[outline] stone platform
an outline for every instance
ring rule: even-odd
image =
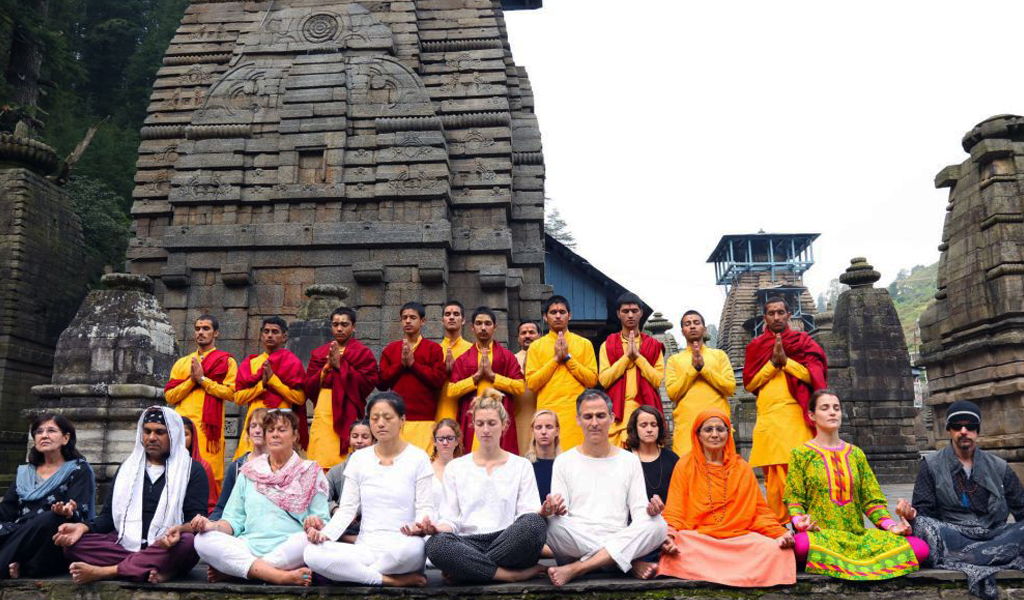
[[[823,576],[800,574],[796,585],[753,589],[737,589],[699,582],[664,579],[641,581],[626,577],[590,576],[582,578],[562,588],[554,588],[544,578],[524,583],[481,586],[444,586],[437,570],[428,570],[429,586],[417,589],[387,589],[358,586],[325,586],[306,588],[283,586],[236,584],[209,584],[204,581],[205,569],[197,567],[186,580],[159,585],[106,582],[77,587],[66,577],[44,580],[0,581],[0,600],[238,600],[242,598],[384,598],[509,598],[534,599],[546,598],[615,599],[664,599],[751,598],[776,599],[793,597],[814,598],[842,598],[846,600],[939,598],[953,600],[969,600],[963,574],[950,571],[926,570],[898,579],[883,582],[851,583]],[[1001,598],[1024,599],[1024,572],[1010,571],[999,576]]]

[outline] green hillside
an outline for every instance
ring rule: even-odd
[[[934,295],[936,291],[936,279],[938,263],[927,266],[918,265],[909,270],[901,270],[897,277],[888,287],[903,328],[910,353],[916,355],[920,341],[917,331],[917,322],[923,312],[934,300]]]

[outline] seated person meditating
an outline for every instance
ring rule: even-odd
[[[951,444],[922,460],[913,492],[913,503],[900,499],[896,512],[910,521],[915,531],[930,547],[929,561],[933,567],[961,571],[966,574],[970,593],[986,600],[994,600],[998,595],[995,577],[999,571],[1009,569],[1024,570],[1024,491],[1016,474],[1003,459],[979,448],[978,443],[982,419],[979,407],[973,402],[962,400],[952,403],[947,410],[946,427]],[[1015,523],[1006,522],[1011,513]]]
[[[314,572],[331,580],[371,585],[400,586],[423,586],[427,582],[422,572],[425,563],[424,542],[415,526],[434,512],[431,496],[432,470],[426,452],[401,438],[406,412],[402,398],[393,392],[385,392],[369,398],[366,409],[377,444],[354,452],[348,460],[344,476],[346,480],[338,508],[327,525],[318,517],[307,518],[305,525],[310,545],[305,549],[304,560]],[[361,513],[360,530],[354,543],[337,542],[356,515]]]
[[[0,568],[0,578],[38,577],[52,575],[68,568],[62,550],[51,541],[61,524],[87,522],[94,518],[95,479],[92,469],[76,448],[76,434],[74,426],[63,416],[44,413],[32,418],[29,431],[32,442],[27,464],[18,467],[15,479],[0,503]]]
[[[470,411],[477,444],[472,453],[454,460],[446,468],[444,477],[445,499],[440,510],[440,521],[435,524],[428,519],[416,525],[420,534],[431,536],[426,543],[427,557],[452,582],[484,583],[494,581],[509,582],[530,579],[545,570],[537,564],[546,539],[547,521],[542,514],[532,467],[529,461],[503,449],[500,444],[511,423],[502,392],[488,388],[473,403]]]
[[[862,450],[838,438],[843,415],[839,398],[826,388],[812,393],[809,403],[809,416],[817,432],[814,438],[792,450],[786,485],[786,502],[796,531],[795,546],[798,564],[805,564],[805,571],[850,580],[877,580],[898,577],[918,570],[920,561],[928,556],[927,544],[910,536],[910,524],[893,520],[886,507],[887,502]],[[876,529],[865,529],[863,522],[864,514],[875,525]]]
[[[300,443],[298,417],[291,409],[270,409],[264,418],[263,427],[267,453],[248,460],[242,467],[221,520],[211,521],[204,516],[193,518],[192,527],[197,533],[195,540],[196,550],[210,568],[210,581],[222,580],[224,576],[236,578],[255,579],[281,585],[310,585],[312,572],[304,567],[303,551],[307,543],[301,522],[309,516],[327,517],[327,482],[322,470],[316,462],[302,459],[296,449]]]
[[[435,423],[432,435],[433,443],[430,458],[434,476],[431,481],[432,501],[435,511],[432,516],[437,517],[437,512],[443,504],[445,496],[444,473],[448,464],[456,458],[463,456],[464,452],[462,431],[457,421],[451,418],[443,418]]]
[[[240,470],[247,460],[258,457],[266,452],[263,428],[263,421],[268,409],[264,407],[257,407],[249,416],[247,431],[251,446],[251,450],[232,462],[225,472],[220,494],[215,507],[209,516],[210,520],[215,521],[220,520],[236,481]]]
[[[533,464],[534,471],[541,503],[545,500],[550,492],[552,471],[554,461],[560,451],[559,422],[557,414],[550,410],[542,410],[535,413],[530,424],[531,440],[528,450],[524,456]]]
[[[627,422],[625,447],[640,459],[644,476],[647,499],[657,506],[664,507],[669,500],[669,485],[678,457],[673,451],[665,447],[668,439],[668,432],[664,418],[660,411],[648,405],[640,405],[631,413]],[[641,578],[648,578],[654,576],[661,549],[657,549],[634,565],[634,573]]]
[[[209,488],[208,503],[208,513],[215,510],[220,493],[220,486],[215,477],[212,467],[201,455],[198,447],[196,431],[194,423],[187,417],[182,416],[184,428],[185,438],[185,445],[194,462],[198,462],[203,469],[207,476]]]
[[[371,432],[369,419],[359,419],[352,422],[349,428],[349,441],[346,454],[341,462],[330,468],[327,473],[327,477],[329,488],[329,514],[333,515],[337,508],[344,485],[344,472],[347,465],[347,461],[351,454],[358,450],[369,446],[375,443]],[[353,533],[358,533],[358,517],[353,523],[354,528]]]
[[[71,562],[69,569],[75,584],[114,578],[159,583],[190,571],[198,562],[189,521],[196,515],[206,515],[209,494],[206,474],[198,462],[193,461],[185,445],[183,420],[172,408],[155,406],[144,410],[138,421],[134,450],[118,469],[102,513],[91,523],[64,523],[58,530],[54,543],[65,548],[65,554]]]
[[[608,433],[614,419],[611,399],[603,392],[589,388],[577,397],[577,423],[583,432],[583,443],[556,457],[553,469],[551,493],[544,503],[544,514],[550,515],[547,542],[559,565],[548,569],[548,576],[554,585],[561,586],[581,575],[595,570],[616,567],[624,573],[631,571],[638,559],[657,549],[666,539],[666,525],[657,508],[652,506],[647,499],[641,463],[631,452],[610,445]]]
[[[660,558],[657,574],[692,580],[699,580],[737,587],[757,587],[796,583],[796,574],[792,535],[780,525],[768,506],[750,466],[736,451],[730,436],[732,428],[728,414],[716,406],[697,414],[691,422],[691,451],[680,458],[674,469],[663,515],[669,527],[668,542]]]

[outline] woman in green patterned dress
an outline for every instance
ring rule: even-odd
[[[809,403],[809,413],[818,433],[813,439],[792,450],[786,486],[786,502],[795,532],[795,549],[798,565],[805,564],[805,571],[851,580],[876,580],[894,578],[916,571],[928,554],[928,546],[921,540],[911,536],[910,524],[893,520],[887,509],[885,497],[861,449],[840,439],[839,433],[842,417],[840,400],[832,391],[825,389],[814,393]],[[863,522],[865,514],[877,529],[865,529]]]

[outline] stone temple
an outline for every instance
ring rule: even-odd
[[[348,287],[348,304],[359,311],[358,335],[375,349],[400,336],[396,313],[403,302],[416,300],[428,305],[427,337],[440,337],[440,311],[445,298],[457,298],[470,307],[485,303],[499,312],[498,338],[507,339],[509,322],[540,316],[540,301],[551,292],[544,282],[544,163],[530,85],[524,70],[512,61],[499,0],[350,1],[346,0],[192,1],[162,61],[143,130],[132,212],[135,234],[128,252],[131,273],[150,276],[181,344],[190,339],[191,321],[203,311],[221,316],[221,346],[238,355],[256,350],[260,319],[273,314],[294,320],[311,285]]]
[[[1008,460],[1018,473],[1024,475],[1024,251],[1024,223],[1021,186],[1024,181],[1024,116],[1000,115],[981,122],[965,135],[961,144],[970,157],[960,164],[946,167],[935,178],[936,187],[950,189],[941,241],[936,300],[920,318],[922,343],[919,364],[927,369],[930,396],[926,401],[934,407],[936,428],[942,430],[946,410],[952,402],[962,399],[978,403],[984,414],[982,445]],[[938,430],[935,437],[945,443],[946,433]]]

